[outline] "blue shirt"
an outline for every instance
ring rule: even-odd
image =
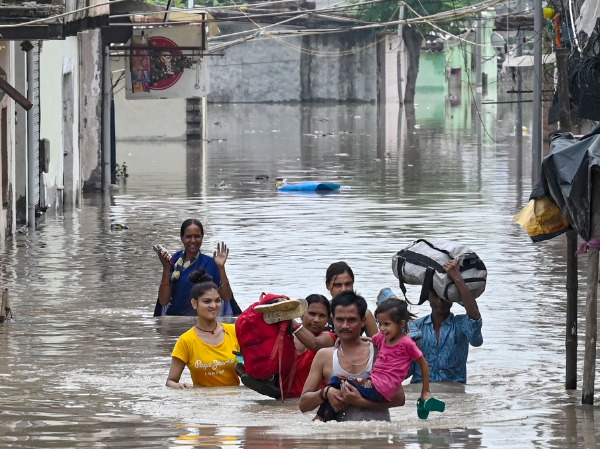
[[[192,307],[191,302],[190,294],[193,283],[189,281],[189,275],[197,270],[202,269],[213,278],[213,282],[219,287],[221,282],[218,268],[213,258],[207,255],[201,253],[197,259],[189,266],[185,269],[180,269],[180,276],[178,280],[172,281],[172,293],[170,302],[166,312],[167,315],[176,315],[197,316],[196,310]],[[220,316],[231,315],[231,307],[228,301],[223,301]],[[171,265],[170,272],[171,276],[175,267],[175,263],[179,258],[184,257],[184,251],[180,251],[173,254],[172,256],[174,263]]]
[[[417,343],[429,365],[431,382],[455,382],[466,383],[467,376],[466,367],[469,345],[476,347],[481,346],[484,340],[481,333],[482,319],[474,320],[465,315],[455,315],[450,313],[449,317],[442,323],[440,330],[440,342],[437,342],[434,326],[430,314],[415,321],[415,325],[422,331],[422,338]],[[410,383],[421,383],[422,379],[420,367],[413,361],[414,372]]]

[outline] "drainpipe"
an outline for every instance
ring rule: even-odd
[[[397,58],[397,70],[398,98],[400,107],[403,107],[404,103],[406,73],[407,71],[405,53],[405,44],[403,38],[403,30],[404,24],[400,22],[398,26],[398,34],[399,44]],[[401,21],[404,19],[405,11],[405,2],[400,0],[399,7],[399,20]]]
[[[35,107],[36,101],[34,91],[34,82],[35,78],[33,45],[30,41],[26,41],[21,44],[21,48],[26,52],[27,72],[27,98],[34,106],[27,111],[27,200],[28,206],[26,219],[29,228],[35,228],[36,224],[36,219],[35,185],[35,180],[39,173],[35,173],[35,168],[36,164],[34,151],[33,151],[35,136],[35,130],[33,125],[35,122],[34,115],[37,108]]]
[[[111,78],[111,71],[109,53],[110,50],[108,45],[104,46],[103,65],[103,79],[102,90],[103,94],[102,111],[102,157],[103,167],[102,188],[105,193],[108,193],[111,182],[111,91],[112,87]]]
[[[532,144],[532,185],[535,185],[539,179],[541,173],[542,153],[542,118],[543,114],[542,109],[542,68],[542,39],[543,17],[543,11],[542,0],[535,0],[534,7],[534,29],[535,33],[534,48],[534,63],[533,70],[534,74],[533,83],[533,109]]]
[[[201,139],[204,141],[208,141],[208,103],[207,96],[205,96],[201,98],[202,120]]]
[[[484,23],[480,16],[475,22],[476,26],[475,34],[476,42],[474,51],[475,55],[476,69],[476,90],[477,94],[481,94],[483,85],[482,80],[482,61],[483,53],[482,49],[483,37],[483,28]]]

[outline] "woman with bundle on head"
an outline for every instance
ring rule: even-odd
[[[224,242],[218,243],[212,257],[200,252],[204,236],[204,229],[202,223],[196,219],[186,219],[181,226],[180,236],[184,249],[171,255],[165,250],[157,251],[163,270],[158,292],[158,299],[153,316],[168,315],[183,315],[192,316],[197,315],[190,301],[190,292],[192,285],[189,279],[190,274],[198,270],[202,270],[212,277],[213,281],[217,286],[220,296],[225,302],[221,308],[221,316],[236,316],[242,313],[234,299],[232,290],[226,273],[225,266],[229,253],[229,249]]]
[[[191,388],[189,384],[180,382],[181,375],[186,365],[189,369],[194,386],[212,387],[217,386],[234,386],[239,385],[238,376],[234,368],[237,360],[232,351],[240,351],[234,324],[221,323],[217,321],[223,302],[220,296],[218,287],[213,281],[211,276],[207,275],[203,270],[198,270],[189,275],[189,280],[192,284],[190,295],[190,303],[197,316],[197,321],[192,328],[179,337],[173,350],[171,364],[166,385],[173,388]]]

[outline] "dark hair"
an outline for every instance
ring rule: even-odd
[[[398,298],[388,298],[381,302],[377,307],[374,313],[375,317],[379,314],[385,313],[389,313],[391,320],[397,324],[399,324],[403,320],[408,321],[417,317],[409,311],[407,302],[402,300]]]
[[[180,231],[180,237],[184,237],[185,231],[190,225],[195,225],[199,227],[202,235],[204,235],[204,231],[202,223],[197,219],[187,219],[182,223]]]
[[[348,306],[355,305],[358,309],[359,314],[361,319],[365,317],[367,309],[367,304],[365,299],[361,296],[352,291],[344,291],[333,298],[331,305],[332,314],[335,318],[335,313],[336,307],[341,306],[343,307]]]
[[[346,273],[348,273],[354,282],[354,275],[352,270],[348,264],[344,261],[340,261],[331,264],[327,269],[326,274],[326,287],[332,279],[336,276]]]
[[[322,304],[326,307],[327,311],[327,314],[328,318],[331,313],[331,305],[329,301],[325,296],[318,294],[312,294],[308,296],[307,295],[306,300],[309,306],[314,303],[321,304]]]
[[[190,299],[194,299],[198,298],[208,291],[212,289],[219,290],[217,285],[213,282],[213,278],[209,275],[205,273],[204,269],[200,269],[193,272],[189,275],[189,280],[193,285],[190,291]]]

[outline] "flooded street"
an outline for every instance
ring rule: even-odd
[[[49,216],[40,228],[7,240],[0,250],[0,286],[9,288],[14,320],[0,325],[0,448],[198,448],[469,448],[596,448],[600,433],[594,419],[599,407],[580,406],[583,364],[586,257],[580,257],[578,391],[565,391],[565,237],[534,244],[512,218],[526,203],[531,190],[530,136],[524,135],[522,156],[514,137],[514,104],[482,105],[481,116],[471,107],[450,109],[440,93],[417,97],[415,127],[398,126],[397,112],[372,105],[209,105],[209,143],[188,145],[183,142],[117,142],[117,162],[126,163],[128,176],[110,196],[86,195],[80,208]],[[388,286],[401,293],[390,266],[393,254],[418,237],[441,237],[464,242],[479,254],[489,270],[486,292],[478,301],[483,319],[484,346],[470,349],[467,386],[432,384],[432,392],[447,403],[445,412],[420,421],[415,410],[420,387],[406,386],[407,405],[391,410],[392,423],[314,423],[312,413],[300,414],[296,400],[273,401],[242,386],[182,391],[165,388],[171,351],[178,336],[193,325],[192,317],[152,317],[162,268],[151,246],[158,242],[172,250],[180,249],[179,228],[184,219],[197,216],[205,225],[204,251],[210,254],[221,240],[231,248],[227,269],[235,297],[243,308],[256,301],[262,291],[302,298],[312,293],[325,294],[325,270],[330,263],[343,259],[355,270],[355,287],[373,310],[378,290]],[[336,181],[344,186],[338,194],[277,193],[274,179]],[[420,317],[430,312],[427,304],[411,308]],[[419,287],[409,287],[409,299],[418,301]],[[110,230],[113,222],[127,225],[127,231]],[[463,313],[462,307],[454,305],[453,313]]]

